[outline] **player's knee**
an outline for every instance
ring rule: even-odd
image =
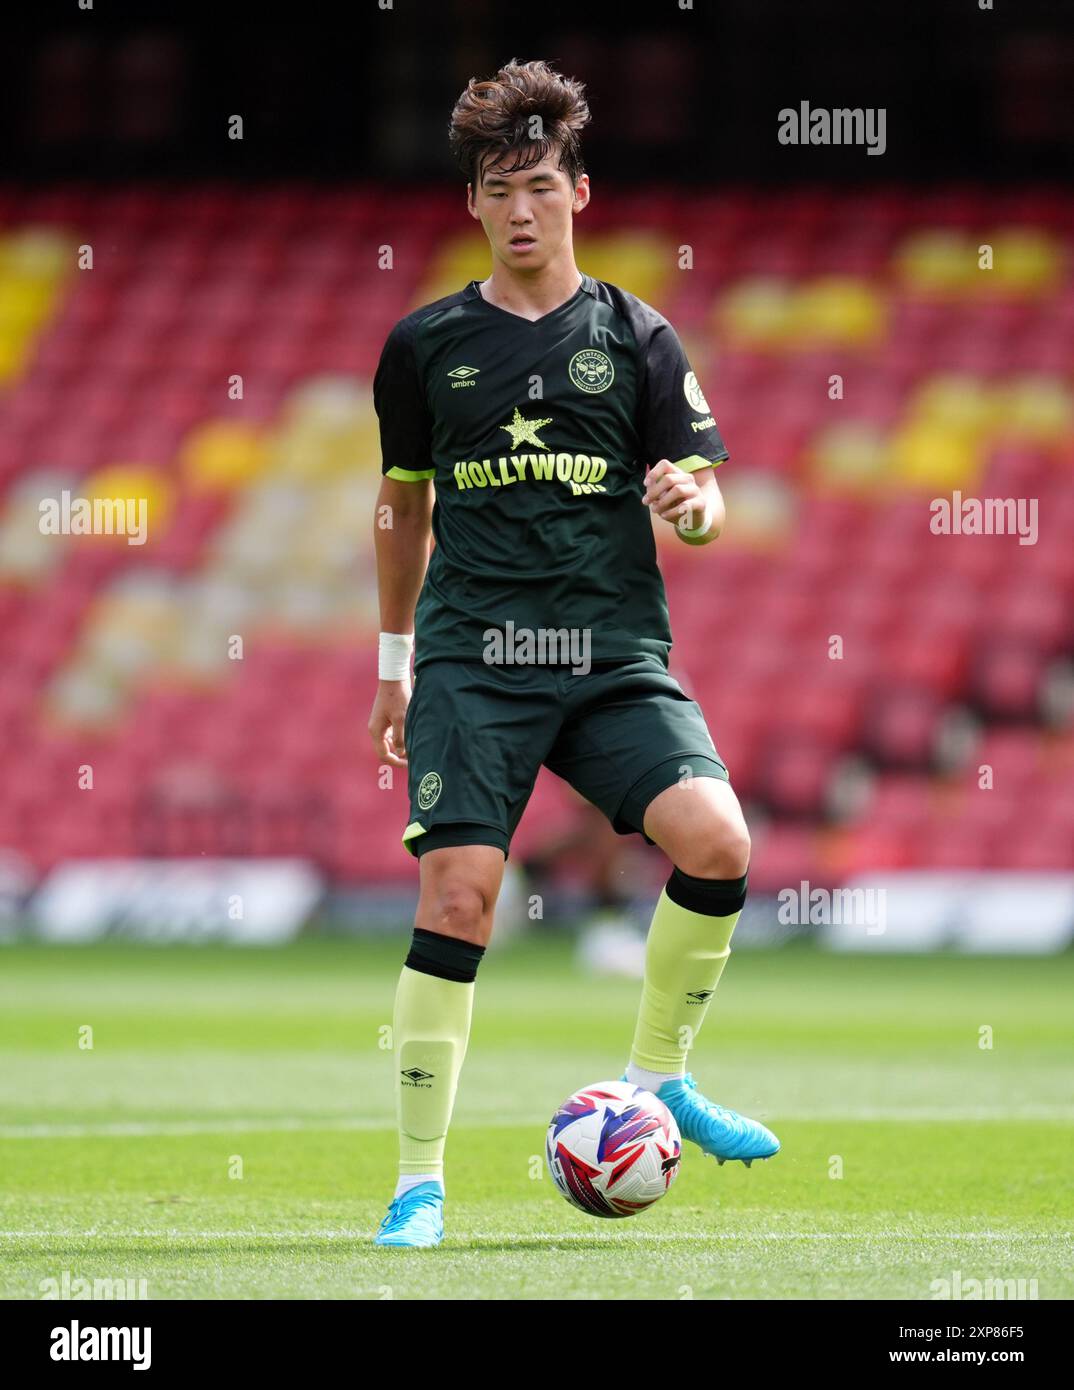
[[[746,874],[750,860],[751,842],[746,824],[740,817],[728,818],[719,817],[709,826],[707,834],[697,836],[687,853],[675,864],[685,873],[698,878],[721,880],[737,879]]]
[[[465,940],[480,943],[485,939],[485,923],[488,907],[483,893],[475,886],[461,882],[450,882],[436,885],[422,895],[417,918],[418,924],[426,930],[440,933]]]

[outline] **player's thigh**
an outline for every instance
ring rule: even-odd
[[[700,709],[658,660],[648,658],[593,670],[596,677],[587,687],[578,686],[578,708],[565,723],[546,765],[602,810],[620,834],[636,831],[649,837],[642,824],[645,811],[652,800],[667,787],[684,780],[728,779],[728,772],[713,742]]]
[[[709,878],[736,878],[745,873],[749,863],[750,837],[740,804],[729,782],[712,777],[692,777],[686,776],[655,795],[644,810],[643,832],[667,854],[677,868],[690,875]]]
[[[407,727],[409,818],[402,840],[409,853],[423,860],[436,849],[477,844],[498,846],[505,856],[544,756],[553,741],[561,717],[548,670],[435,661],[419,669]]]
[[[420,895],[415,925],[425,930],[455,937],[486,946],[491,932],[493,913],[503,879],[505,860],[502,849],[486,844],[465,844],[426,850],[420,857]]]

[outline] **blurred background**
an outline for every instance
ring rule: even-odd
[[[678,328],[732,456],[718,472],[731,519],[717,546],[692,551],[656,525],[674,632],[671,670],[703,708],[755,834],[750,900],[736,946],[815,936],[836,949],[1062,950],[1074,931],[1074,200],[1074,23],[1047,2],[991,9],[945,0],[865,15],[849,4],[746,0],[646,11],[626,29],[613,7],[543,5],[520,20],[500,5],[447,3],[281,26],[227,6],[201,29],[186,7],[122,6],[24,21],[0,101],[4,153],[0,218],[0,935],[72,942],[111,936],[274,943],[311,931],[408,935],[418,870],[399,842],[407,818],[406,777],[379,766],[365,728],[375,691],[378,618],[371,521],[381,471],[370,382],[386,333],[409,310],[488,274],[488,253],[446,149],[447,116],[464,83],[513,58],[545,57],[587,83],[594,120],[583,146],[595,196],[575,227],[579,266],[657,306]],[[513,846],[497,935],[589,929],[583,946],[594,967],[636,974],[642,933],[668,862],[638,837],[618,838],[561,781],[543,771]],[[780,111],[801,104],[886,111],[886,147],[780,144]],[[146,537],[47,533],[41,504],[69,499],[145,499]],[[1032,534],[936,534],[936,500],[1011,499],[1011,514],[1037,518]],[[841,921],[836,890],[884,889],[883,921],[858,905]]]

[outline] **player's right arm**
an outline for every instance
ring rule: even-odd
[[[380,425],[383,476],[374,517],[374,545],[376,558],[381,633],[413,634],[416,605],[429,562],[434,491],[430,417],[414,356],[411,323],[403,319],[388,335],[374,379],[373,394]],[[379,680],[368,728],[379,758],[393,766],[406,767],[405,724],[411,689],[409,673],[405,679]]]
[[[413,633],[415,608],[427,569],[432,534],[430,525],[435,492],[431,479],[405,483],[385,476],[378,495],[374,531],[381,632],[403,634]],[[405,719],[411,692],[410,680],[379,680],[368,728],[379,758],[395,766],[406,766]]]

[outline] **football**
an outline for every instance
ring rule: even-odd
[[[554,1113],[546,1135],[546,1159],[553,1179],[562,1195],[579,1210],[598,1217],[617,1218],[632,1216],[650,1206],[668,1191],[680,1168],[681,1138],[674,1116],[657,1096],[641,1087],[621,1081],[605,1081],[586,1086],[567,1098]]]

